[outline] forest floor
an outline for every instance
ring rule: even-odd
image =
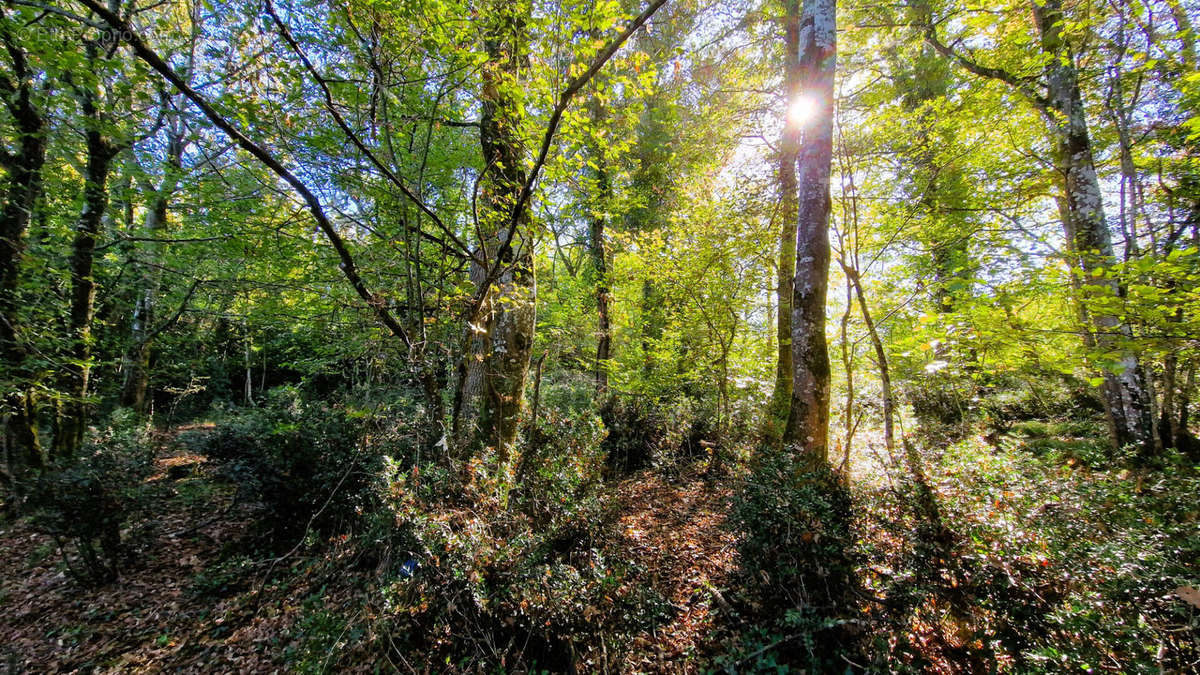
[[[736,570],[736,536],[724,523],[732,490],[708,477],[698,465],[693,465],[672,481],[648,470],[621,482],[615,489],[621,515],[619,523],[628,558],[645,571],[641,580],[667,600],[675,612],[669,622],[634,638],[635,650],[625,662],[628,669],[641,672],[675,671],[680,660],[696,658],[711,646],[708,642],[714,630],[714,604],[726,603],[720,591]]]
[[[144,509],[143,518],[125,533],[134,552],[120,571],[120,581],[95,588],[82,588],[68,576],[54,538],[35,531],[28,521],[4,522],[0,529],[0,568],[7,571],[0,580],[0,660],[10,672],[142,672],[166,669],[197,672],[228,668],[243,672],[272,669],[268,647],[286,641],[288,616],[268,608],[255,613],[249,593],[197,593],[197,586],[222,558],[226,544],[244,538],[251,521],[241,509],[233,508],[234,486],[215,480],[203,457],[173,451],[156,459],[158,471],[147,480],[160,488]],[[227,591],[244,590],[250,579],[229,579]]]
[[[1200,662],[1200,616],[1194,553],[1199,550],[1194,469],[1164,472],[1145,484],[1127,470],[1102,466],[1079,449],[1090,447],[1040,423],[1029,423],[995,447],[971,438],[931,461],[930,481],[956,540],[953,565],[920,563],[905,493],[882,481],[887,467],[855,476],[860,583],[870,596],[911,597],[912,614],[875,620],[883,634],[882,658],[928,672],[971,672],[937,639],[943,596],[969,598],[974,609],[960,627],[986,640],[998,631],[1014,633],[1034,672],[1070,669],[1071,664],[1100,663],[1113,672],[1194,672]],[[56,542],[25,519],[0,519],[0,672],[259,672],[308,671],[371,672],[379,664],[381,635],[370,635],[374,601],[369,568],[355,558],[354,540],[339,536],[281,556],[254,551],[256,506],[237,501],[235,486],[217,465],[170,442],[179,429],[158,438],[157,471],[147,479],[150,495],[124,532],[131,553],[116,583],[85,589],[68,575]],[[744,626],[737,625],[738,539],[726,522],[738,481],[699,462],[667,471],[645,470],[610,483],[605,491],[616,515],[610,542],[631,571],[627,582],[652,591],[665,610],[622,644],[623,653],[606,660],[624,672],[695,672],[722,657]],[[761,652],[747,642],[739,654]]]
[[[296,560],[290,571],[286,562],[271,570],[273,560],[253,560],[236,552],[236,544],[252,534],[253,514],[235,500],[236,489],[203,457],[176,449],[169,441],[182,428],[161,436],[157,470],[147,481],[157,486],[136,522],[124,532],[133,550],[117,581],[97,588],[83,588],[68,575],[56,541],[21,518],[0,524],[0,672],[268,672],[286,669],[298,651],[305,600],[311,596],[352,592],[344,588],[324,588],[325,580]],[[731,491],[693,465],[668,478],[648,469],[614,484],[610,490],[619,514],[620,549],[638,572],[633,581],[651,588],[672,607],[670,619],[634,638],[631,650],[621,658],[625,670],[641,672],[677,672],[681,661],[693,662],[712,646],[714,604],[725,603],[720,590],[736,568],[734,534],[724,525]],[[337,557],[337,541],[325,557]],[[261,583],[273,571],[271,584]]]

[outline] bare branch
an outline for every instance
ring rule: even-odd
[[[938,36],[934,21],[930,20],[923,25],[923,30],[926,42],[943,56],[956,62],[964,69],[981,77],[1001,81],[1017,89],[1040,109],[1045,110],[1049,104],[1047,99],[1035,90],[1033,86],[1036,78],[1030,77],[1019,77],[1003,68],[984,66],[944,43]]]

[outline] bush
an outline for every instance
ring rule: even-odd
[[[224,472],[238,484],[241,497],[262,504],[262,523],[272,545],[291,545],[307,529],[322,533],[344,532],[363,512],[371,511],[376,478],[382,465],[383,447],[365,440],[375,418],[371,414],[338,406],[304,402],[293,387],[272,390],[264,407],[245,411],[212,431],[191,431],[181,442],[221,463]]]
[[[1072,377],[1059,375],[1053,378],[1029,379],[996,385],[982,396],[979,404],[982,414],[990,424],[1009,424],[1013,421],[1048,419],[1071,420],[1084,420],[1094,418],[1103,413],[1103,406],[1094,389]]]
[[[1130,458],[1114,449],[1108,437],[1108,432],[1098,422],[1083,420],[1068,420],[1063,422],[1030,420],[1016,423],[1010,428],[1018,448],[1053,461],[1077,463],[1094,468],[1101,468],[1126,461]]]
[[[503,466],[484,453],[451,470],[432,462],[411,469],[389,461],[387,497],[396,526],[383,583],[384,614],[391,623],[389,645],[417,668],[471,670],[471,663],[503,663],[506,670],[563,672],[581,658],[575,646],[593,644],[599,631],[615,631],[653,615],[655,605],[645,592],[627,583],[625,566],[606,552],[605,537],[612,523],[600,500],[604,429],[593,413],[550,411],[524,432],[514,468]]]
[[[511,498],[518,509],[529,517],[539,526],[561,526],[575,513],[594,510],[595,505],[587,502],[587,498],[595,493],[594,488],[600,483],[604,460],[602,445],[606,432],[602,422],[594,413],[584,412],[564,415],[552,410],[546,412],[538,422],[527,429],[523,452],[515,473],[515,489]]]
[[[148,428],[122,411],[115,414],[104,431],[89,438],[78,460],[71,464],[51,469],[38,478],[28,497],[34,528],[54,537],[70,575],[84,585],[99,585],[116,580],[127,550],[122,541],[122,528],[129,518],[144,505],[149,490],[144,481],[153,471],[153,452]]]
[[[750,475],[746,477],[734,502],[730,518],[731,525],[742,535],[739,548],[745,592],[742,600],[770,637],[773,631],[795,637],[779,644],[770,658],[786,663],[802,663],[819,670],[844,664],[833,655],[841,643],[839,613],[852,606],[848,601],[853,566],[849,557],[851,514],[850,494],[843,481],[826,467],[811,472],[791,453],[763,451]],[[763,649],[760,657],[772,651]]]
[[[970,419],[974,383],[968,378],[948,373],[938,372],[921,376],[907,391],[907,397],[912,407],[915,417],[922,426],[937,427],[957,427]]]
[[[708,421],[714,417],[705,413],[697,402],[688,398],[682,398],[668,405],[643,397],[624,397],[614,396],[603,402],[600,413],[608,434],[603,446],[609,468],[615,472],[626,473],[653,466],[667,467],[681,460],[701,454],[701,441],[713,434]]]

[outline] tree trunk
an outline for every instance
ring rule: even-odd
[[[1162,394],[1159,418],[1159,431],[1160,441],[1164,448],[1175,448],[1180,435],[1180,429],[1178,425],[1179,417],[1176,412],[1178,357],[1173,349],[1166,357],[1164,361],[1162,385]],[[1174,316],[1182,320],[1182,310],[1178,310]]]
[[[871,315],[857,270],[843,265],[843,270],[853,287],[861,313],[875,352],[883,396],[884,441],[889,458],[895,462],[895,452],[894,413],[895,399],[890,377],[890,368],[883,342]]]
[[[251,360],[252,340],[251,334],[248,326],[243,325],[244,334],[242,338],[244,379],[243,377],[243,399],[246,406],[254,406],[253,393],[253,373]]]
[[[1181,435],[1185,438],[1190,437],[1189,420],[1189,410],[1192,393],[1194,389],[1195,377],[1195,365],[1189,365],[1184,385],[1179,398],[1179,410],[1177,427]]]
[[[467,356],[478,363],[478,387],[464,393],[478,395],[478,423],[474,446],[494,448],[501,463],[507,463],[516,437],[531,355],[536,308],[536,285],[533,260],[534,238],[530,232],[528,210],[513,214],[526,179],[520,129],[525,114],[520,99],[521,75],[527,60],[528,37],[525,23],[529,8],[522,3],[496,3],[485,40],[488,61],[482,69],[482,107],[480,137],[486,169],[481,185],[481,261],[478,256],[471,272],[483,301],[475,322],[475,350]]]
[[[1085,295],[1095,299],[1116,298],[1121,294],[1119,283],[1103,271],[1116,263],[1094,163],[1092,147],[1073,57],[1061,34],[1062,14],[1060,0],[1046,0],[1044,4],[1032,3],[1043,51],[1052,57],[1046,69],[1047,97],[1044,111],[1053,130],[1056,144],[1056,166],[1064,180],[1065,210],[1064,228],[1069,249],[1080,277]],[[1087,308],[1097,349],[1117,355],[1117,370],[1105,367],[1102,393],[1112,438],[1117,446],[1134,445],[1144,459],[1152,455],[1156,448],[1152,404],[1143,371],[1137,357],[1125,343],[1132,338],[1132,329],[1121,318],[1106,310]]]
[[[54,455],[56,459],[71,459],[82,445],[87,421],[86,399],[89,381],[92,338],[91,333],[96,286],[93,274],[96,244],[108,200],[107,183],[112,161],[119,149],[104,137],[93,94],[85,88],[82,100],[83,114],[89,125],[86,135],[87,158],[83,202],[72,247],[71,270],[71,301],[69,319],[70,358],[64,369],[63,392],[66,397],[54,439]]]
[[[793,389],[792,317],[793,284],[795,272],[798,207],[797,180],[797,161],[802,132],[800,120],[790,113],[791,107],[801,96],[801,71],[799,59],[800,24],[800,0],[785,0],[784,73],[785,102],[784,121],[778,169],[780,234],[777,286],[777,357],[775,382],[770,404],[766,434],[768,440],[778,442],[788,421]]]
[[[608,253],[605,240],[607,213],[611,200],[611,189],[602,148],[597,143],[590,149],[596,164],[596,190],[589,232],[589,251],[595,276],[595,293],[597,309],[597,346],[594,370],[597,393],[603,395],[608,389],[608,362],[611,357],[611,330],[609,306],[610,298]],[[591,99],[591,111],[592,123],[597,127],[603,124],[605,115],[604,106],[597,97]]]
[[[800,449],[811,466],[822,466],[829,460],[827,443],[831,370],[825,332],[825,310],[830,252],[828,229],[831,207],[830,186],[833,116],[833,84],[836,55],[836,0],[804,0],[800,23],[800,61],[802,90],[815,106],[815,114],[803,127],[803,142],[798,155],[798,203],[796,269],[793,285],[792,318],[792,345],[794,366],[792,403],[784,438],[785,442]]]
[[[18,291],[22,261],[26,248],[26,236],[33,214],[41,200],[43,186],[42,171],[45,162],[46,146],[44,120],[33,100],[33,82],[23,52],[15,46],[10,35],[6,32],[1,36],[12,59],[14,81],[0,78],[6,95],[2,97],[15,126],[15,153],[4,158],[8,179],[3,204],[0,208],[0,353],[6,372],[3,395],[3,403],[7,414],[6,441],[11,456],[19,458],[32,468],[39,468],[45,463],[37,426],[37,401],[28,380],[31,375],[25,368],[25,349],[19,336]]]
[[[132,319],[131,343],[123,358],[125,374],[120,403],[144,415],[148,410],[149,367],[161,272],[155,265],[144,265],[139,279]],[[151,193],[151,202],[143,223],[143,234],[148,239],[157,238],[166,227],[170,197],[176,189],[182,165],[182,156],[187,144],[184,138],[184,128],[178,120],[172,118],[170,132],[167,139],[167,153],[162,181]],[[144,255],[153,263],[160,257],[161,246],[152,241],[147,243]]]
[[[852,351],[848,333],[849,323],[853,307],[853,288],[851,280],[847,274],[846,279],[846,306],[840,322],[841,358],[846,380],[846,395],[843,418],[843,425],[844,433],[840,471],[844,473],[848,471],[856,427],[854,422],[855,396],[856,391],[855,386]]]
[[[647,277],[643,280],[640,301],[640,335],[642,354],[642,375],[645,382],[649,382],[653,377],[657,360],[655,353],[658,343],[662,336],[662,330],[664,323],[664,314],[662,306],[662,298],[652,279]]]

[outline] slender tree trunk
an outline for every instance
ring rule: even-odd
[[[244,325],[243,329],[245,333],[242,339],[243,353],[243,367],[244,371],[243,386],[243,397],[245,405],[250,406],[254,405],[253,394],[253,374],[251,358],[252,340],[249,330],[249,327]]]
[[[455,449],[465,449],[474,439],[482,388],[482,361],[485,345],[481,335],[483,329],[476,323],[479,319],[478,315],[465,329],[461,350],[462,355],[456,370],[456,382],[451,408],[451,436]],[[470,270],[471,281],[478,286],[482,281],[484,273],[482,266],[473,261]]]
[[[1159,430],[1160,440],[1164,448],[1175,448],[1180,435],[1179,418],[1176,412],[1178,357],[1173,349],[1164,359],[1161,406],[1159,412]],[[1182,320],[1182,309],[1174,315],[1177,320]]]
[[[1190,72],[1196,70],[1196,48],[1195,43],[1196,37],[1194,28],[1184,3],[1180,0],[1166,0],[1180,36],[1182,62],[1186,71]]]
[[[1174,439],[1175,447],[1195,454],[1198,444],[1197,439],[1193,436],[1189,427],[1189,409],[1195,383],[1195,360],[1188,362],[1185,380],[1182,388],[1179,393],[1177,402],[1178,412],[1177,421],[1174,427],[1176,435]],[[1192,234],[1193,245],[1200,249],[1200,211],[1194,201],[1189,218],[1193,229]]]
[[[796,114],[791,114],[791,107],[801,97],[800,36],[800,0],[784,0],[785,16],[784,53],[784,85],[785,93],[784,126],[781,141],[778,172],[780,235],[777,284],[776,292],[778,311],[776,318],[777,338],[777,354],[775,382],[770,404],[766,434],[770,441],[780,440],[789,418],[793,387],[792,318],[793,284],[796,271],[796,255],[798,206],[797,163],[802,132],[801,121]]]
[[[664,310],[662,293],[655,283],[654,279],[647,277],[642,282],[640,302],[640,337],[642,353],[642,374],[643,382],[649,382],[653,380],[658,362],[656,350],[663,336],[663,331],[666,321],[666,314]]]
[[[1086,295],[1102,299],[1121,296],[1120,284],[1102,271],[1116,263],[1094,164],[1091,141],[1073,57],[1061,34],[1062,14],[1060,0],[1046,0],[1044,4],[1033,3],[1033,8],[1044,52],[1052,57],[1046,69],[1047,99],[1045,112],[1053,129],[1056,145],[1056,166],[1064,179],[1065,191],[1064,227],[1069,249],[1077,261],[1077,267]],[[1094,331],[1096,346],[1103,351],[1118,353],[1117,373],[1105,368],[1102,393],[1113,439],[1118,446],[1134,445],[1144,459],[1153,454],[1157,444],[1150,395],[1142,367],[1136,355],[1126,343],[1132,338],[1132,329],[1122,319],[1109,311],[1088,307],[1087,311]]]
[[[853,358],[849,339],[849,324],[853,307],[852,282],[846,274],[846,306],[840,322],[841,358],[846,380],[846,395],[843,418],[844,439],[843,444],[843,454],[841,468],[843,472],[848,471],[855,431],[854,415],[856,388],[853,366]]]
[[[41,201],[43,185],[42,172],[45,161],[46,147],[44,120],[33,99],[33,80],[23,51],[16,47],[10,34],[0,35],[12,59],[15,79],[11,81],[4,79],[4,102],[12,118],[15,129],[15,152],[4,159],[8,179],[0,212],[0,353],[6,372],[2,399],[7,414],[6,441],[11,457],[18,458],[32,468],[40,468],[45,463],[37,423],[37,399],[29,380],[32,374],[25,367],[26,350],[21,343],[18,292],[22,262],[26,249],[26,236],[33,214]]]
[[[895,398],[890,376],[890,368],[883,342],[870,312],[858,271],[843,265],[844,271],[853,287],[861,313],[875,352],[883,397],[883,414],[885,446],[889,456],[894,462],[895,456],[894,452],[895,446],[894,417]]]
[[[595,293],[597,309],[597,345],[594,375],[598,394],[604,394],[608,387],[608,363],[611,357],[610,290],[608,253],[605,240],[608,209],[611,201],[611,189],[603,151],[597,143],[590,149],[596,163],[596,192],[589,232],[589,251],[595,276]],[[604,106],[596,96],[591,99],[591,112],[592,122],[597,128],[603,124],[605,117]]]
[[[830,253],[828,230],[831,208],[830,183],[832,152],[833,88],[836,54],[836,0],[804,0],[800,23],[800,58],[802,90],[815,106],[815,113],[803,129],[803,142],[798,155],[798,203],[796,269],[793,285],[792,320],[792,342],[794,369],[792,403],[784,438],[785,442],[800,448],[810,466],[822,466],[828,461],[828,426],[831,371],[825,329],[825,311]]]
[[[1195,378],[1195,365],[1193,364],[1188,366],[1185,382],[1179,398],[1179,408],[1177,428],[1184,437],[1190,437],[1189,422],[1189,411],[1191,396],[1194,390]]]
[[[156,319],[156,308],[161,276],[160,271],[154,264],[144,265],[139,280],[131,324],[131,343],[123,358],[125,374],[120,403],[144,414],[148,411],[147,394],[149,386],[152,333]],[[182,165],[182,155],[186,146],[183,126],[173,118],[170,132],[167,139],[167,156],[162,180],[157,188],[152,190],[150,207],[146,213],[142,230],[147,239],[157,238],[166,227],[170,197],[176,189]],[[160,258],[161,246],[151,241],[146,244],[144,254],[152,264]]]
[[[527,4],[496,2],[492,8],[494,15],[484,41],[489,60],[482,69],[483,86],[480,137],[487,172],[482,183],[480,224],[484,237],[481,248],[486,265],[477,260],[473,274],[484,298],[476,324],[476,346],[483,349],[468,355],[479,363],[477,447],[494,447],[501,464],[508,462],[517,432],[531,356],[536,308],[536,284],[533,262],[534,246],[527,210],[514,221],[513,213],[526,178],[520,129],[524,115],[518,89],[528,56]]]
[[[54,454],[56,459],[72,459],[82,444],[87,422],[87,404],[92,338],[91,332],[96,288],[94,273],[95,249],[108,199],[107,182],[113,160],[119,149],[104,137],[94,98],[90,91],[83,90],[82,106],[84,116],[90,127],[86,133],[87,158],[83,202],[72,247],[71,270],[71,301],[69,319],[70,359],[64,369],[64,392],[66,398],[54,439]]]

